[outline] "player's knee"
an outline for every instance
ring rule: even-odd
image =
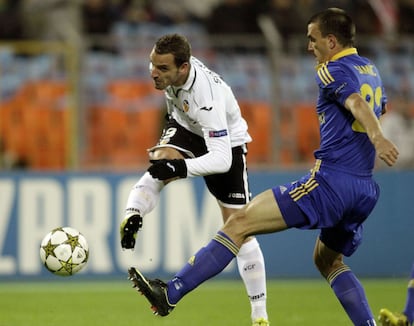
[[[314,253],[313,259],[315,266],[322,275],[323,273],[323,272],[326,268],[327,264],[326,263],[321,257],[320,255],[315,255]]]
[[[334,259],[328,259],[322,255],[318,254],[314,254],[313,259],[315,265],[318,270],[323,277],[327,278],[328,275],[339,268],[343,265],[343,262],[340,256]]]
[[[149,159],[152,160],[171,159],[180,159],[184,158],[183,156],[177,149],[168,147],[163,147],[161,148],[157,148],[149,152]]]
[[[246,224],[246,216],[245,211],[244,209],[240,209],[232,214],[231,215],[224,224],[223,229],[224,232],[233,238],[237,238],[238,240],[242,240],[242,242],[249,236],[248,233],[248,228]]]

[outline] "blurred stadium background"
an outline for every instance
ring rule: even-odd
[[[141,240],[143,245],[133,258],[123,256],[118,247],[118,225],[129,189],[147,165],[147,149],[158,140],[165,102],[162,92],[154,90],[148,72],[148,56],[155,40],[165,33],[177,32],[186,35],[192,44],[194,54],[222,76],[233,87],[254,140],[249,147],[249,161],[253,195],[272,185],[292,180],[303,173],[313,163],[313,151],[318,145],[318,129],[314,109],[317,93],[314,77],[314,57],[307,53],[306,20],[314,10],[337,5],[347,9],[360,28],[357,43],[360,53],[373,59],[382,73],[392,111],[394,103],[403,98],[407,100],[411,119],[414,114],[414,41],[412,20],[414,9],[413,1],[361,0],[355,1],[303,0],[299,1],[279,0],[258,1],[250,0],[169,1],[33,0],[7,1],[0,1],[0,145],[0,278],[26,277],[33,278],[50,276],[40,267],[37,244],[50,228],[67,223],[85,233],[91,244],[91,263],[84,276],[120,276],[131,263],[139,260],[147,271],[167,275],[179,267],[194,250],[207,241],[220,224],[217,209],[200,180],[184,180],[168,187]],[[413,164],[387,171],[379,164],[376,177],[384,187],[381,201],[367,225],[366,242],[354,259],[355,269],[366,277],[407,276],[414,256],[412,243],[413,215],[411,185],[414,181]],[[310,261],[315,232],[298,234],[293,230],[279,236],[262,237],[265,255],[280,247],[278,260],[268,259],[269,276],[317,277]],[[296,248],[298,255],[294,260],[285,248]],[[173,204],[186,198],[184,208]],[[217,216],[215,222],[206,222],[212,214]],[[228,275],[236,276],[234,267]]]

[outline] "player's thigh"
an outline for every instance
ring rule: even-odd
[[[227,223],[226,222],[230,216],[243,207],[236,208],[230,207],[228,207],[224,206],[219,200],[218,203],[218,204],[221,211],[223,222],[223,223]]]
[[[171,159],[184,159],[184,156],[176,149],[172,147],[159,147],[161,148],[156,148],[153,150],[149,152],[149,158],[152,160]]]
[[[223,231],[239,244],[243,242],[247,237],[252,235],[276,232],[286,229],[287,227],[273,194],[273,190],[266,190],[255,197],[241,209],[232,214],[223,228]]]

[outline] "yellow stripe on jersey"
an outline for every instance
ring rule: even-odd
[[[315,177],[317,171],[318,172],[320,169],[320,167],[322,163],[322,160],[318,159],[317,159],[314,166],[311,170],[311,176],[314,177]]]
[[[293,200],[296,201],[308,194],[319,185],[313,177],[311,177],[306,183],[301,185],[300,187],[296,188],[289,193]]]
[[[216,234],[214,238],[214,240],[218,242],[224,246],[228,249],[236,256],[238,255],[239,249],[232,241],[225,237],[219,234]]]
[[[325,63],[321,65],[317,72],[318,75],[322,82],[325,86],[333,82],[334,80],[334,79],[330,73],[329,71],[326,63]]]

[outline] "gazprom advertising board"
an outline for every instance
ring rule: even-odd
[[[200,247],[206,244],[222,225],[221,214],[215,200],[206,189],[202,177],[177,181],[164,188],[159,202],[154,211],[144,217],[144,228],[139,233],[135,250],[123,251],[120,246],[119,229],[129,191],[141,175],[114,174],[66,173],[59,174],[45,173],[2,173],[0,177],[0,279],[29,277],[36,279],[48,275],[39,258],[40,241],[52,229],[59,226],[71,226],[82,232],[89,242],[90,256],[87,267],[79,273],[79,277],[125,277],[128,266],[139,266],[143,272],[159,276],[169,276],[179,269]],[[363,245],[348,262],[354,270],[367,276],[407,275],[414,256],[413,236],[414,228],[413,194],[414,172],[398,173],[380,173],[375,177],[383,188],[380,201],[366,224]],[[268,276],[310,277],[318,276],[312,261],[313,246],[319,231],[291,230],[276,234],[258,236],[265,257]],[[253,195],[273,186],[294,180],[305,172],[250,172],[251,188]],[[224,271],[223,276],[237,276],[236,267],[234,263]],[[389,262],[384,265],[384,256]]]

